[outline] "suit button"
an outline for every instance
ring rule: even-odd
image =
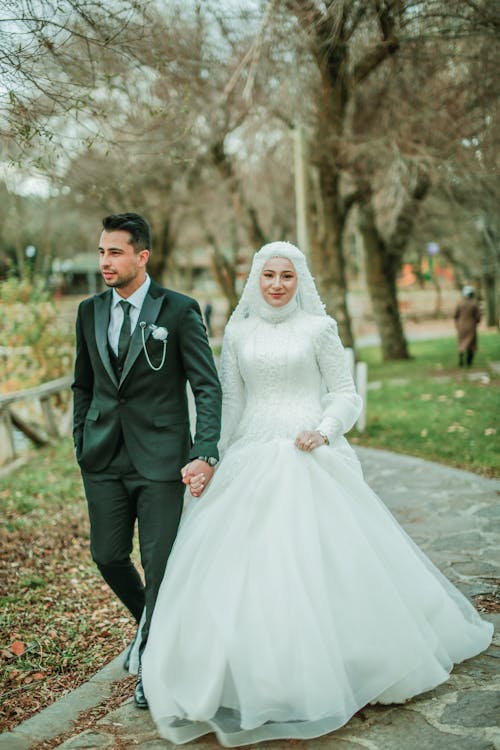
[[[126,403],[126,399],[122,398],[120,398],[119,401],[120,404],[124,404]]]

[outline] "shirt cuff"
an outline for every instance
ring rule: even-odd
[[[339,437],[343,434],[343,426],[341,421],[335,418],[325,417],[316,428],[316,430],[326,435],[331,443],[332,443]]]

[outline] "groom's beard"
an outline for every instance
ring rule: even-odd
[[[106,286],[112,288],[122,288],[132,283],[136,278],[138,274],[119,275],[116,271],[111,278],[108,279],[107,280],[103,274],[102,277]]]

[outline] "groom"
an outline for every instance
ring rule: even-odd
[[[76,325],[76,355],[74,383],[74,440],[76,457],[80,466],[89,510],[91,554],[101,574],[138,623],[145,608],[139,653],[144,650],[155,601],[182,512],[184,483],[194,487],[193,494],[199,495],[212,476],[218,457],[217,449],[220,427],[221,390],[198,304],[191,298],[162,288],[149,278],[146,269],[152,247],[149,223],[137,213],[124,213],[105,217],[99,244],[100,269],[108,290],[80,303]],[[130,557],[136,518],[138,523],[141,561],[145,577],[145,587]],[[196,402],[196,433],[193,441],[190,434],[186,390],[188,380]],[[140,668],[134,697],[137,707],[146,708]]]

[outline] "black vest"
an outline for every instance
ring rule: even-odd
[[[108,342],[108,350],[111,363],[113,369],[118,382],[120,381],[124,363],[124,359],[122,360],[119,359]]]

